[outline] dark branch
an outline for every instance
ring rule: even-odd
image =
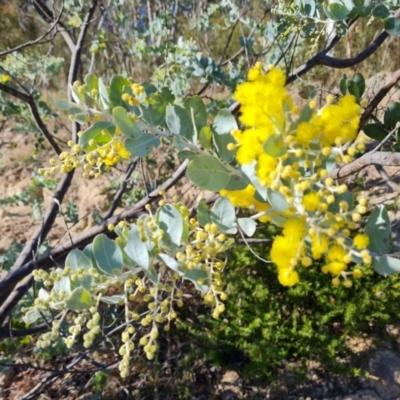
[[[0,90],[17,98],[27,103],[28,107],[33,118],[38,128],[42,134],[47,140],[53,149],[57,154],[61,154],[61,150],[58,145],[55,141],[54,138],[48,130],[41,117],[37,108],[35,100],[32,96],[21,92],[11,87],[4,84],[0,83]]]
[[[400,79],[400,69],[394,72],[390,78],[386,83],[378,92],[371,101],[365,109],[361,117],[360,122],[360,127],[364,126],[375,110],[383,99],[387,94]]]
[[[351,67],[360,63],[372,55],[381,45],[386,39],[389,35],[387,32],[383,31],[367,48],[356,56],[351,58],[345,59],[339,59],[331,57],[326,55],[320,60],[319,64],[322,65],[327,66],[338,69],[342,69]]]

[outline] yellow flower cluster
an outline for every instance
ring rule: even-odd
[[[10,80],[10,76],[9,75],[1,74],[0,77],[0,82],[4,84],[5,84]]]
[[[82,310],[69,311],[68,304],[70,294],[63,290],[59,291],[51,290],[37,298],[31,311],[48,314],[50,310],[63,310],[62,318],[53,322],[52,330],[39,338],[38,345],[43,348],[50,346],[59,336],[60,323],[66,316],[71,325],[68,329],[69,335],[64,340],[68,348],[72,348],[82,337],[84,348],[90,348],[103,329],[99,309],[103,296],[119,296],[118,305],[125,308],[125,327],[121,334],[121,345],[119,350],[122,360],[119,365],[119,370],[122,377],[130,376],[130,358],[136,347],[141,347],[149,360],[154,359],[158,348],[159,329],[170,330],[170,325],[178,316],[176,309],[184,305],[184,290],[187,286],[188,279],[200,286],[204,285],[202,295],[204,303],[213,309],[213,317],[218,318],[225,309],[226,294],[222,290],[222,271],[225,266],[225,252],[233,244],[233,239],[228,239],[225,234],[220,232],[216,223],[208,223],[202,228],[196,219],[190,217],[190,211],[178,201],[176,195],[170,205],[178,209],[187,230],[187,240],[173,251],[163,240],[166,233],[161,227],[150,206],[145,206],[148,213],[138,219],[136,226],[140,239],[148,247],[150,262],[146,271],[127,265],[113,275],[105,274],[95,265],[89,268],[65,266],[63,270],[59,269],[48,272],[36,269],[33,273],[35,281],[42,282],[47,289],[53,287],[63,279],[68,278],[72,288],[79,286],[80,282],[92,282],[90,289],[91,306]],[[120,221],[117,226],[109,223],[108,228],[119,236],[114,240],[122,250],[127,247],[131,227],[126,221]],[[168,203],[164,191],[159,191],[164,198],[160,201],[159,211]]]
[[[115,138],[110,142],[99,147],[93,138],[89,142],[89,146],[97,148],[95,150],[88,152],[84,152],[81,146],[69,140],[68,145],[71,149],[70,152],[64,151],[59,156],[59,162],[55,159],[50,159],[49,162],[52,167],[39,169],[39,174],[49,177],[59,169],[62,173],[67,173],[80,166],[83,166],[84,171],[82,175],[85,178],[93,177],[98,179],[103,171],[108,171],[111,167],[118,163],[123,159],[130,157],[130,152],[125,148],[124,144],[119,138]]]
[[[254,198],[256,190],[253,185],[249,184],[245,189],[236,191],[221,190],[220,193],[223,196],[227,197],[232,203],[236,207],[249,209],[253,209],[257,211],[257,213],[262,213],[270,209],[269,204],[258,201]],[[271,221],[270,215],[266,214],[258,218],[262,222],[267,222]]]
[[[131,84],[131,89],[135,97],[134,97],[127,93],[122,94],[122,100],[128,102],[130,106],[136,106],[140,103],[138,98],[141,94],[145,93],[145,91],[144,87],[136,83]]]
[[[369,242],[368,236],[361,233],[351,239],[351,231],[357,229],[362,214],[366,214],[366,199],[361,199],[356,208],[352,211],[346,184],[336,184],[329,176],[326,166],[333,161],[345,163],[350,163],[356,153],[365,149],[365,144],[358,142],[344,152],[340,146],[356,138],[361,110],[354,96],[346,95],[336,101],[331,95],[326,104],[320,111],[315,110],[315,102],[310,102],[295,121],[291,117],[299,112],[285,88],[285,76],[281,70],[271,67],[264,75],[262,63],[257,63],[249,72],[248,81],[238,86],[234,96],[241,106],[240,122],[247,128],[231,132],[236,142],[236,159],[240,165],[254,164],[254,174],[262,186],[276,193],[287,203],[286,210],[279,214],[284,222],[282,235],[275,238],[271,250],[271,259],[278,268],[278,279],[282,285],[292,286],[299,281],[297,266],[310,267],[314,261],[324,257],[325,261],[322,271],[333,275],[332,285],[337,286],[340,282],[339,277],[344,278],[344,286],[351,287],[349,276],[360,277],[360,271],[346,272],[349,264],[360,258],[366,264],[371,264],[371,257],[367,249]],[[242,191],[221,191],[221,195],[228,197],[236,207],[255,208],[258,212],[265,211],[265,220],[279,213],[255,198],[255,188],[250,185]]]

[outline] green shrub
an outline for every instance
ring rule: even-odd
[[[313,359],[322,363],[328,368],[337,370],[340,366],[336,358],[350,355],[345,340],[384,323],[390,323],[397,319],[399,314],[398,305],[400,294],[400,276],[396,275],[385,278],[375,273],[372,268],[363,268],[363,278],[354,281],[354,286],[347,290],[342,284],[339,288],[332,287],[330,278],[321,274],[320,269],[315,267],[301,270],[301,282],[290,289],[282,287],[276,278],[276,267],[257,260],[245,245],[239,245],[232,254],[224,273],[228,298],[225,311],[220,320],[213,319],[199,309],[197,321],[190,325],[186,322],[181,322],[181,328],[187,330],[206,354],[214,363],[241,366],[244,373],[251,378],[268,376],[272,378],[283,360],[295,359],[303,361]],[[264,256],[270,250],[264,245],[252,246],[257,254]]]

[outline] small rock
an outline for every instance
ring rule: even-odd
[[[238,374],[234,371],[228,371],[222,376],[221,382],[218,386],[218,390],[219,390],[221,394],[221,398],[224,400],[234,400],[243,398],[242,387],[242,380]]]

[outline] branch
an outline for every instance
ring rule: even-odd
[[[50,23],[53,21],[53,17],[52,13],[46,5],[40,0],[33,0],[32,4],[37,12],[42,18],[45,22]],[[56,26],[57,32],[60,32],[72,54],[75,50],[75,43],[73,38],[66,26],[59,20]]]
[[[34,268],[47,269],[54,265],[55,260],[62,258],[72,250],[72,249],[83,246],[92,241],[96,235],[107,231],[107,226],[111,223],[116,225],[120,221],[132,219],[142,214],[146,205],[154,202],[159,196],[159,190],[167,190],[176,184],[176,182],[184,176],[188,164],[188,160],[183,163],[171,177],[159,187],[129,209],[105,221],[100,225],[80,234],[58,246],[50,252],[39,257],[35,260],[26,260],[24,264],[19,261],[17,269],[15,266],[21,257],[21,255],[7,277],[0,283],[0,303],[4,303],[0,309],[0,324],[4,321],[9,312],[15,305],[23,295],[23,293],[29,283],[31,278],[30,274]],[[18,284],[17,288],[6,302],[6,299],[21,279],[22,283]]]
[[[286,84],[290,84],[306,73],[313,68],[321,63],[321,61],[332,48],[339,42],[340,38],[337,34],[327,45],[322,51],[318,53],[310,59],[304,64],[296,69],[292,75],[288,76]]]
[[[386,83],[378,92],[371,101],[365,109],[360,119],[360,127],[364,126],[365,124],[371,116],[374,111],[382,100],[393,87],[400,79],[400,69],[395,72],[392,75]]]
[[[390,176],[386,173],[385,169],[380,165],[375,164],[374,167],[381,177],[394,192],[400,192],[400,185],[393,181]]]
[[[9,282],[2,286],[0,298],[0,326],[2,326],[8,314],[16,303],[12,302],[6,301],[9,295],[14,289],[19,280],[25,277],[28,274],[22,275],[19,279],[10,281],[10,278],[19,272],[23,266],[31,261],[43,241],[49,232],[55,220],[59,210],[59,205],[62,201],[71,183],[74,171],[73,171],[63,176],[53,197],[53,201],[50,206],[44,218],[42,226],[35,232],[31,239],[27,242],[7,276],[0,285],[8,281]],[[18,286],[23,288],[23,282]],[[17,294],[21,294],[20,289]],[[23,293],[19,298],[23,297]]]
[[[127,170],[124,180],[121,184],[120,187],[115,196],[113,202],[111,206],[104,217],[104,221],[110,218],[113,214],[119,203],[124,193],[130,179],[131,174],[133,173],[137,165],[138,161],[138,159],[135,160],[135,161],[130,164]]]
[[[48,324],[44,323],[42,324],[32,328],[24,329],[11,330],[4,327],[0,330],[0,338],[15,337],[23,337],[28,335],[32,335],[38,333],[45,332],[43,331],[49,330],[49,328]]]
[[[23,93],[13,88],[2,83],[0,83],[0,90],[17,98],[27,103],[28,107],[33,118],[38,128],[43,135],[47,140],[53,149],[57,154],[61,154],[61,150],[48,130],[41,117],[37,108],[36,103],[32,95]]]
[[[74,49],[72,53],[69,72],[68,77],[68,98],[69,102],[73,102],[72,93],[72,87],[73,83],[77,80],[79,68],[81,61],[82,49],[85,38],[89,27],[90,21],[92,18],[97,5],[98,0],[93,0],[88,12],[87,12],[77,41]],[[72,125],[72,139],[75,143],[77,140],[77,134],[79,130],[79,124],[75,122]]]
[[[247,238],[245,239],[238,239],[237,238],[236,243],[241,244],[249,244],[247,243],[256,244],[264,244],[268,245],[272,243],[273,240],[271,239],[263,239],[251,238]]]
[[[52,24],[48,31],[47,31],[41,36],[34,40],[29,41],[13,48],[2,52],[0,52],[0,57],[2,57],[17,51],[23,50],[23,49],[37,44],[41,44],[40,42],[46,37],[56,28],[58,23],[59,23],[64,7],[64,2],[62,2],[61,9],[59,14]]]
[[[327,66],[338,69],[342,69],[351,67],[355,65],[359,64],[373,54],[381,45],[386,39],[390,35],[385,31],[383,31],[368,47],[356,56],[346,59],[339,59],[331,57],[326,55],[319,61],[319,65]]]
[[[355,160],[351,163],[342,167],[334,169],[330,173],[330,177],[336,180],[341,179],[354,174],[367,167],[367,166],[377,164],[383,166],[400,166],[400,153],[386,152],[375,152],[373,153],[366,153],[361,157]]]

